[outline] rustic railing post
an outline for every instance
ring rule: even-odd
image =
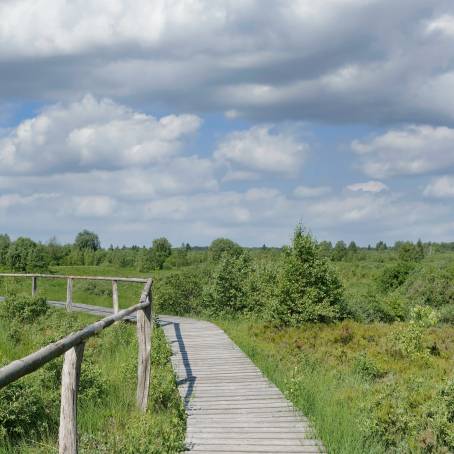
[[[137,395],[137,406],[140,411],[145,412],[147,409],[151,370],[151,350],[152,328],[152,290],[151,286],[147,298],[149,304],[144,308],[137,311],[137,326],[138,348],[138,372]]]
[[[73,298],[73,293],[72,295],[73,289],[73,280],[72,278],[68,278],[67,281],[67,292],[66,307],[67,311],[71,311],[72,310]]]
[[[84,347],[84,343],[80,343],[66,352],[64,356],[64,362],[62,372],[61,395],[61,405],[59,435],[59,454],[77,454],[78,450],[77,423],[77,394],[79,385],[81,365],[83,357]]]
[[[32,296],[35,296],[37,292],[37,278],[36,276],[32,276]]]
[[[119,305],[118,286],[118,282],[115,280],[113,280],[112,283],[112,295],[113,309],[114,313],[118,313],[119,311]]]

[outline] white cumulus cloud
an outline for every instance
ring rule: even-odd
[[[220,142],[214,154],[215,158],[220,161],[224,161],[230,164],[258,171],[294,175],[299,171],[309,151],[309,146],[305,143],[297,139],[293,134],[284,132],[274,132],[270,126],[256,126],[244,131],[236,131],[229,134]]]
[[[425,174],[447,168],[454,167],[454,129],[446,127],[436,127],[425,125],[415,125],[400,129],[391,130],[381,135],[363,141],[355,140],[352,144],[353,151],[359,155],[361,162],[361,169],[368,175],[375,178],[385,178],[400,175],[412,175]]]
[[[48,174],[57,172],[80,171],[98,169],[116,169],[137,166],[150,166],[174,155],[180,151],[184,138],[197,131],[201,123],[200,118],[194,115],[169,115],[159,119],[136,111],[107,99],[99,100],[87,94],[82,100],[66,104],[59,104],[44,108],[40,114],[21,123],[0,140],[0,175],[15,174]]]
[[[454,198],[454,176],[443,176],[434,179],[428,184],[424,190],[424,195],[426,196],[438,198]]]

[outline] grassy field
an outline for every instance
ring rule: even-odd
[[[185,415],[176,386],[174,374],[169,360],[170,352],[161,328],[154,329],[152,361],[152,377],[149,411],[143,416],[135,410],[135,394],[137,375],[137,351],[135,327],[128,323],[118,323],[87,342],[82,369],[78,414],[81,453],[178,453],[183,446],[185,429]],[[5,454],[22,453],[47,453],[58,452],[57,445],[60,393],[60,377],[62,362],[60,357],[38,371],[0,390],[0,452]],[[94,321],[94,317],[83,314],[68,314],[64,311],[49,308],[46,314],[29,320],[19,320],[4,317],[0,319],[0,364],[5,364]],[[92,298],[106,302],[102,295],[85,294],[87,301],[93,303]],[[139,287],[135,287],[134,302],[138,297]],[[60,289],[55,287],[55,297]]]

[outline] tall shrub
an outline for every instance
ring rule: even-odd
[[[206,311],[214,315],[227,314],[234,315],[243,313],[247,309],[248,303],[248,281],[251,271],[251,259],[250,255],[244,252],[237,256],[224,252],[218,264],[214,270],[209,285],[205,287],[203,297],[203,306]]]
[[[292,245],[284,250],[283,268],[278,285],[277,296],[271,308],[271,317],[280,324],[289,325],[298,325],[304,322],[331,321],[340,318],[342,314],[342,297],[343,291],[342,286],[337,276],[325,258],[321,257],[316,242],[312,236],[299,225],[295,230]]]

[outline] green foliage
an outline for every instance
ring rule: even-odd
[[[75,248],[80,251],[84,251],[88,250],[93,252],[98,250],[101,246],[99,238],[97,234],[88,230],[83,230],[77,234],[74,244]]]
[[[170,242],[166,238],[163,237],[153,240],[150,259],[151,259],[151,269],[162,269],[167,258],[171,256],[172,248]]]
[[[345,242],[343,241],[337,241],[331,255],[333,261],[340,261],[344,260],[347,256],[348,254],[348,250]]]
[[[402,327],[399,327],[393,336],[392,342],[395,353],[405,358],[425,353],[423,340],[426,328],[434,326],[438,323],[439,318],[437,312],[426,306],[414,306],[410,313],[410,323]]]
[[[318,243],[318,246],[320,254],[323,257],[331,257],[332,252],[333,248],[332,243],[329,241],[322,241]]]
[[[15,321],[21,323],[30,323],[41,317],[47,313],[49,308],[45,298],[41,297],[34,297],[21,294],[17,295],[8,296],[3,303],[0,304],[0,318],[14,322]]]
[[[251,258],[249,254],[243,253],[235,256],[225,251],[222,255],[212,274],[210,281],[204,289],[202,300],[203,308],[210,314],[217,316],[222,314],[237,315],[243,313],[247,310],[248,296],[247,282],[252,270],[251,265]]]
[[[410,242],[402,242],[398,249],[398,256],[401,261],[412,262],[417,262],[421,261],[424,257],[424,249],[420,240],[416,245]]]
[[[173,273],[164,277],[158,281],[154,289],[155,300],[158,312],[167,314],[184,315],[200,312],[200,299],[202,294],[203,284],[206,279],[203,273],[190,269]]]
[[[47,271],[49,264],[49,257],[47,251],[44,246],[38,244],[27,238],[20,237],[14,242],[9,247],[6,259],[6,264],[11,270],[19,272]]]
[[[408,299],[420,305],[428,305],[436,308],[440,308],[446,305],[454,305],[454,267],[443,265],[427,265],[419,269],[417,273],[412,274],[403,287],[403,291]]]
[[[388,247],[386,243],[381,240],[377,242],[375,248],[378,251],[383,251],[388,249]]]
[[[6,234],[0,234],[0,266],[3,265],[7,265],[7,258],[8,250],[10,246],[11,242],[9,236]]]
[[[380,274],[377,279],[377,283],[378,287],[381,292],[388,292],[396,289],[404,284],[410,274],[415,268],[414,263],[406,261],[400,261],[385,267]]]
[[[338,319],[342,316],[342,297],[343,291],[341,283],[333,270],[329,265],[326,259],[320,257],[316,242],[309,233],[304,232],[300,225],[295,230],[292,246],[285,249],[282,273],[279,280],[277,297],[271,309],[271,315],[277,324],[292,325],[298,325],[304,322],[332,321]]]
[[[32,379],[26,379],[14,382],[5,387],[0,389],[0,442],[17,439],[25,436],[29,437],[44,433],[56,426],[55,418],[50,414],[45,397],[36,380]]]
[[[354,362],[353,367],[353,371],[357,374],[364,379],[369,380],[375,380],[381,378],[385,375],[384,371],[380,368],[376,361],[371,358],[365,352],[361,352],[357,357]]]
[[[242,248],[236,243],[229,239],[223,238],[214,239],[209,247],[209,256],[213,261],[217,261],[221,260],[222,256],[226,254],[234,256],[239,256],[242,252]]]
[[[353,241],[351,241],[348,246],[348,248],[347,248],[350,253],[356,254],[358,252],[358,248],[355,242]]]

